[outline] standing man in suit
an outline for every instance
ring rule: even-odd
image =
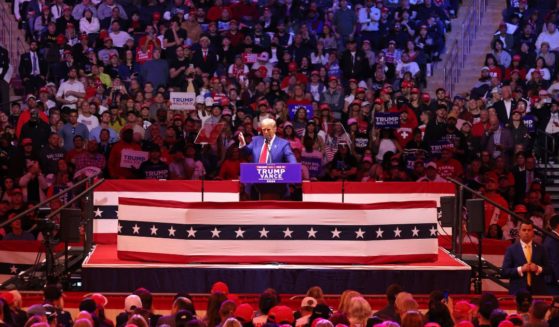
[[[36,94],[40,88],[44,86],[46,82],[45,81],[47,70],[46,62],[38,52],[38,45],[37,41],[31,41],[29,52],[23,53],[21,56],[19,67],[19,74],[23,81],[25,88],[25,92],[28,94]]]
[[[360,81],[365,80],[369,74],[369,62],[365,53],[361,50],[357,49],[357,44],[355,40],[349,40],[347,44],[346,49],[343,53],[340,61],[340,65],[343,72],[343,76],[346,81],[349,81],[349,79],[354,78]]]
[[[548,236],[544,239],[543,246],[546,252],[548,260],[549,266],[549,270],[546,279],[547,289],[549,294],[555,295],[559,295],[559,215],[555,215],[551,217],[550,222],[551,231],[556,237],[556,238]]]
[[[503,262],[502,269],[502,276],[510,278],[509,294],[515,294],[519,291],[524,289],[529,291],[533,294],[546,294],[546,287],[544,278],[544,274],[548,268],[546,254],[544,248],[533,241],[535,235],[534,230],[534,226],[532,222],[521,222],[519,229],[519,241],[507,248]]]
[[[516,102],[512,96],[512,91],[510,86],[502,86],[502,100],[496,102],[494,105],[499,121],[503,126],[508,126],[509,122],[512,112],[516,106]]]
[[[491,116],[489,119],[489,128],[482,136],[481,140],[481,144],[482,150],[485,150],[492,154],[493,158],[497,158],[499,156],[503,156],[506,162],[510,161],[511,157],[514,147],[514,140],[511,131],[507,128],[502,127],[497,117]]]
[[[199,68],[203,73],[207,73],[212,76],[217,68],[218,60],[217,54],[214,50],[210,48],[210,38],[206,35],[204,35],[199,39],[200,49],[196,50],[193,56],[192,62],[195,68]]]
[[[252,153],[254,163],[298,163],[292,151],[290,144],[287,140],[277,137],[276,132],[277,128],[275,120],[268,118],[262,120],[261,124],[262,136],[257,136],[253,137],[251,143],[247,145],[242,133],[239,134],[239,147],[242,148],[246,146]]]

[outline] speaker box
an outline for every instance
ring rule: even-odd
[[[453,196],[443,196],[440,198],[441,212],[441,217],[440,221],[442,227],[452,227],[455,221],[456,213],[455,207],[456,205],[456,198]]]
[[[483,233],[485,232],[484,202],[486,202],[482,199],[470,199],[466,201],[466,205],[468,216],[468,232]]]
[[[60,217],[60,230],[59,232],[60,240],[64,242],[80,242],[81,239],[79,229],[81,221],[81,210],[72,208],[66,208],[61,210]]]

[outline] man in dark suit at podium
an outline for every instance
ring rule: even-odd
[[[242,133],[239,134],[239,147],[242,148],[246,146],[252,153],[254,163],[298,163],[292,151],[290,144],[287,140],[277,137],[276,132],[277,128],[275,120],[266,117],[261,123],[262,136],[256,136],[252,138],[252,142],[247,145]]]

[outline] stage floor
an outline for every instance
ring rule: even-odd
[[[82,276],[85,289],[100,292],[129,292],[138,287],[145,287],[154,292],[178,292],[207,293],[215,281],[227,282],[232,293],[259,293],[271,286],[281,293],[305,293],[309,287],[320,285],[326,293],[340,293],[347,289],[353,289],[366,294],[384,293],[387,286],[392,283],[398,283],[408,291],[415,293],[428,293],[434,289],[447,290],[451,293],[458,294],[469,293],[470,267],[463,262],[451,256],[446,250],[439,248],[438,261],[432,262],[374,265],[315,265],[271,264],[167,264],[120,260],[117,256],[116,244],[97,245],[82,266]]]

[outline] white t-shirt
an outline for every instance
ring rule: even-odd
[[[67,95],[68,91],[74,91],[76,92],[85,93],[85,89],[83,83],[77,80],[72,81],[68,80],[61,83],[61,84],[57,92],[56,96],[64,99],[71,102],[71,104],[67,104],[63,105],[75,109],[76,107],[76,103],[78,100],[78,98],[72,95]]]
[[[118,33],[110,32],[109,35],[110,37],[113,41],[114,46],[119,48],[123,47],[126,43],[127,40],[132,38],[127,32],[121,31]]]
[[[93,115],[87,117],[81,114],[79,114],[78,118],[78,122],[83,124],[87,127],[89,132],[91,132],[91,130],[99,126],[99,122],[97,117]]]

